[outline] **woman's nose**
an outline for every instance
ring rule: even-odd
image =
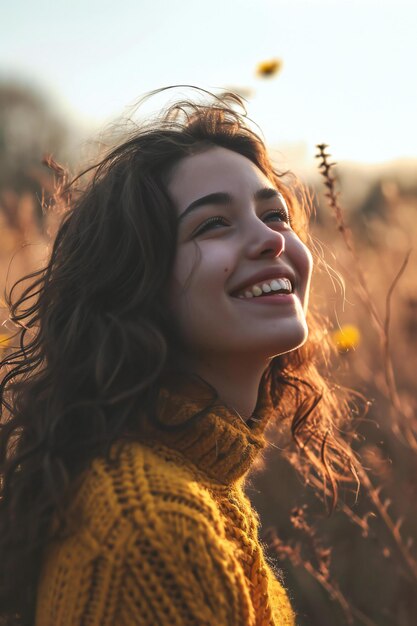
[[[248,243],[248,255],[252,258],[258,258],[259,256],[263,256],[273,258],[280,256],[285,250],[285,237],[281,232],[275,231],[270,228],[265,224],[262,223],[256,230],[256,233],[253,226],[252,230],[252,234],[250,238],[250,243]]]

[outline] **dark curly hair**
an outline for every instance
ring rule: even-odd
[[[272,164],[262,139],[248,124],[244,102],[239,95],[228,92],[217,96],[200,89],[207,101],[179,100],[161,113],[139,125],[129,137],[66,185],[59,199],[67,204],[46,266],[18,281],[6,296],[10,319],[17,327],[18,346],[8,351],[1,362],[0,479],[0,624],[26,626],[33,623],[37,582],[43,549],[52,536],[49,532],[52,516],[58,514],[65,525],[65,506],[82,472],[96,455],[108,455],[111,443],[126,436],[137,437],[137,418],[143,411],[153,416],[160,377],[179,365],[184,348],[168,306],[167,286],[176,252],[177,227],[175,206],[167,191],[166,181],[172,167],[182,158],[216,145],[226,148],[249,158],[282,192],[290,209],[292,227],[303,242],[313,248],[308,226],[312,208],[308,195],[289,172],[279,173]],[[273,359],[268,368],[274,403],[284,417],[297,447],[300,471],[312,471],[330,482],[335,507],[338,481],[354,482],[356,459],[349,442],[338,437],[338,425],[350,423],[349,395],[318,370],[328,362],[332,349],[326,333],[326,320],[310,307],[307,316],[309,338],[303,346]],[[29,279],[29,284],[14,302],[14,289]]]

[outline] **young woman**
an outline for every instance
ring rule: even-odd
[[[330,481],[335,506],[338,480],[348,480],[356,462],[348,445],[338,439],[333,427],[349,415],[347,397],[338,396],[317,367],[330,350],[321,318],[308,308],[313,259],[308,244],[308,206],[302,193],[273,167],[261,138],[248,126],[242,101],[235,93],[218,97],[206,93],[207,102],[180,101],[139,129],[89,171],[95,173],[83,188],[73,189],[70,208],[65,213],[46,267],[30,276],[31,284],[14,303],[9,295],[10,319],[19,326],[20,348],[3,359],[2,393],[0,543],[0,624],[27,626],[171,625],[248,626],[296,624],[287,592],[266,557],[258,537],[259,519],[243,490],[250,470],[261,466],[263,450],[267,447],[266,427],[290,432],[300,451],[300,469],[307,465]],[[72,186],[64,188],[66,200]]]

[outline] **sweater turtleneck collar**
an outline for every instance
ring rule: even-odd
[[[145,418],[142,423],[142,435],[144,442],[156,448],[161,445],[177,451],[210,478],[224,485],[230,485],[246,474],[259,454],[268,445],[264,433],[268,423],[275,413],[270,396],[270,379],[264,375],[261,382],[255,411],[247,422],[233,409],[215,399],[217,393],[203,378],[172,374],[162,381],[157,397],[156,416]]]

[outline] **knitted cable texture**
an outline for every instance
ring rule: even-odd
[[[110,459],[96,458],[81,478],[80,486],[70,504],[69,514],[80,521],[76,532],[65,538],[49,543],[44,555],[38,588],[35,626],[295,626],[295,616],[284,587],[267,561],[258,537],[259,519],[244,491],[245,479],[258,454],[267,444],[264,431],[273,412],[267,391],[261,390],[253,419],[246,423],[229,408],[219,403],[194,420],[193,416],[208,404],[207,387],[177,381],[160,389],[157,420],[166,424],[181,424],[186,427],[181,433],[161,431],[150,417],[142,426],[141,441],[119,442],[113,446]]]

